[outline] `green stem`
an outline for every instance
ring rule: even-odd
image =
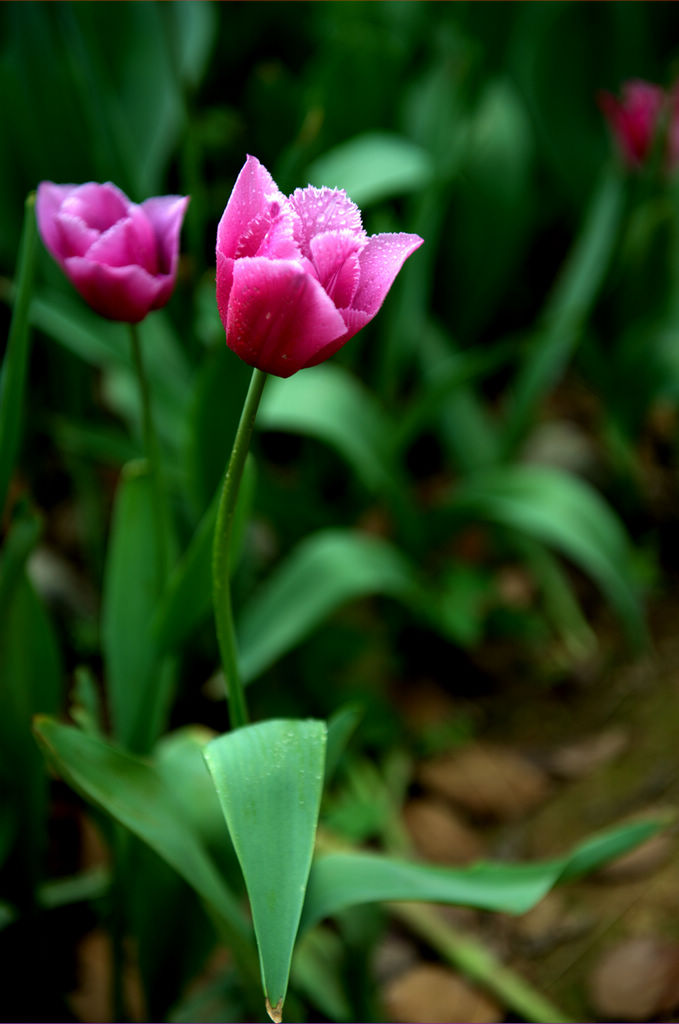
[[[153,512],[155,522],[157,543],[157,561],[156,565],[157,575],[157,593],[162,593],[169,571],[169,527],[162,475],[159,444],[153,423],[149,385],[144,366],[137,324],[130,324],[131,347],[133,363],[138,380],[142,411],[142,428],[144,448],[151,472]]]
[[[30,342],[28,316],[33,283],[36,249],[35,193],[31,193],[26,200],[22,239],[15,285],[14,306],[0,382],[0,517],[3,510],[19,444],[21,421]]]
[[[503,1005],[512,1009],[524,1020],[534,1022],[565,1022],[569,1020],[563,1013],[516,973],[501,963],[494,954],[477,940],[459,931],[437,913],[435,909],[415,903],[390,904],[393,913],[445,959],[462,971],[465,975],[499,998]]]
[[[213,601],[217,636],[221,660],[226,682],[231,728],[237,728],[246,724],[249,719],[242,681],[240,677],[235,633],[231,602],[230,579],[230,558],[231,536],[239,488],[252,435],[257,411],[267,375],[254,368],[234,442],[220,498],[215,529],[213,549]]]
[[[520,1019],[538,1024],[542,1022],[558,1024],[570,1019],[516,972],[502,963],[492,951],[474,937],[458,929],[442,917],[436,908],[413,902],[389,904],[391,911],[445,960],[485,990],[496,996],[504,1006],[515,1012]],[[386,787],[383,791],[391,810],[383,827],[383,838],[389,852],[408,857],[412,852],[409,837],[402,827],[399,814],[391,796],[391,790]]]

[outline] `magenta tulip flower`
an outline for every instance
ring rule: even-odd
[[[217,230],[217,303],[229,347],[251,366],[283,378],[328,359],[376,315],[405,260],[421,245],[424,240],[415,234],[387,233],[368,237],[362,226],[360,211],[342,190],[308,186],[285,198],[262,163],[250,155],[240,173]]]
[[[676,167],[679,158],[678,113],[676,92],[668,94],[660,86],[640,80],[630,80],[623,85],[621,100],[606,91],[600,94],[599,103],[609,123],[613,135],[625,163],[631,168],[641,167],[650,155],[657,133],[661,127],[662,115],[666,112],[669,117],[667,143],[667,158],[670,168]]]
[[[57,185],[47,181],[40,184],[37,191],[36,213],[39,230],[46,247],[79,293],[96,312],[109,319],[132,323],[140,322],[151,310],[160,308],[168,302],[174,287],[177,269],[180,231],[189,198],[174,195],[150,198],[140,205],[134,204],[113,184]]]

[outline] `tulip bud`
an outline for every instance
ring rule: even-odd
[[[158,309],[167,303],[173,290],[177,271],[180,231],[189,197],[167,196],[150,198],[140,205],[134,204],[113,184],[58,185],[51,182],[42,182],[37,189],[36,208],[37,222],[44,244],[79,293],[96,312],[109,319],[132,323],[140,322],[152,309]]]
[[[599,104],[608,121],[615,140],[625,163],[631,168],[637,168],[643,165],[649,156],[661,125],[663,112],[669,111],[672,116],[672,121],[676,121],[676,98],[667,94],[659,86],[640,80],[632,80],[623,84],[621,100],[604,91],[599,96]],[[673,139],[677,132],[670,123],[668,137],[670,166],[676,166],[678,154]]]
[[[278,189],[270,174],[256,158],[247,156],[218,227],[216,254],[217,264],[217,303],[228,346],[250,365],[283,378],[328,359],[375,316],[404,261],[424,242],[415,234],[389,233],[369,237],[362,227],[360,211],[342,190],[307,186],[286,197]]]

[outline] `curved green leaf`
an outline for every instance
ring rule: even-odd
[[[34,723],[34,732],[45,754],[58,773],[82,796],[131,831],[177,871],[219,915],[237,954],[247,964],[250,933],[237,902],[224,883],[207,853],[190,820],[165,780],[151,764],[116,747],[100,738],[57,722],[46,716],[38,716]]]
[[[536,465],[519,464],[495,469],[473,477],[455,493],[453,504],[456,514],[512,528],[553,547],[571,560],[597,583],[620,616],[631,636],[638,641],[645,636],[641,607],[634,583],[631,545],[620,520],[593,488],[581,479],[551,467]]]
[[[623,207],[623,184],[619,174],[607,170],[597,188],[580,234],[564,266],[544,313],[542,329],[538,331],[527,359],[518,374],[513,391],[513,397],[502,440],[505,453],[511,453],[535,420],[535,413],[541,399],[557,381],[578,343],[583,325],[596,298],[608,266],[618,234]]]
[[[320,804],[325,760],[326,726],[320,721],[270,720],[257,725],[244,727],[213,740],[205,749],[205,756],[242,869],[250,900],[268,1010],[273,1019],[279,1021],[288,983],[291,960],[310,869]]]
[[[315,161],[309,169],[309,181],[319,186],[342,187],[355,203],[361,206],[392,196],[419,190],[430,181],[433,171],[432,160],[426,150],[406,138],[385,133],[371,133],[358,136],[338,146]]]
[[[370,394],[342,367],[332,364],[323,364],[284,380],[272,377],[263,396],[257,420],[258,428],[307,434],[331,445],[348,461],[367,488],[373,490],[388,489],[393,483],[393,469],[390,450],[395,428]]]
[[[302,542],[259,588],[242,611],[237,628],[243,679],[250,682],[303,639],[333,611],[349,600],[372,594],[382,594],[408,601],[417,600],[418,582],[413,569],[394,547],[379,538],[349,531],[330,530],[318,532]]]
[[[353,905],[369,902],[410,900],[448,903],[517,914],[524,913],[537,903],[554,885],[590,872],[634,847],[658,831],[663,823],[656,821],[644,821],[625,825],[590,838],[563,857],[548,861],[522,864],[507,864],[480,862],[467,868],[443,868],[402,861],[367,853],[336,853],[318,857],[314,863],[309,881],[300,930],[305,930],[324,918]]]

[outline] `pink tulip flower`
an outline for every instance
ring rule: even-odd
[[[669,120],[667,127],[667,162],[671,170],[679,164],[679,108],[677,90],[666,93],[660,86],[640,80],[630,80],[623,85],[621,100],[606,91],[599,95],[599,104],[608,121],[624,162],[631,168],[641,167],[649,156],[662,122],[662,114],[667,113]]]
[[[158,309],[167,303],[173,290],[177,271],[180,230],[189,198],[179,196],[152,197],[140,205],[134,204],[112,183],[105,184],[59,185],[47,181],[40,184],[37,191],[36,210],[37,222],[44,244],[79,293],[96,312],[109,319],[132,323],[140,322],[152,309]]]
[[[240,173],[218,227],[216,254],[217,264],[217,303],[228,346],[250,365],[283,378],[328,359],[376,315],[405,260],[424,242],[415,234],[387,233],[369,237],[362,227],[360,211],[342,190],[308,186],[285,198],[262,163],[250,155]]]

